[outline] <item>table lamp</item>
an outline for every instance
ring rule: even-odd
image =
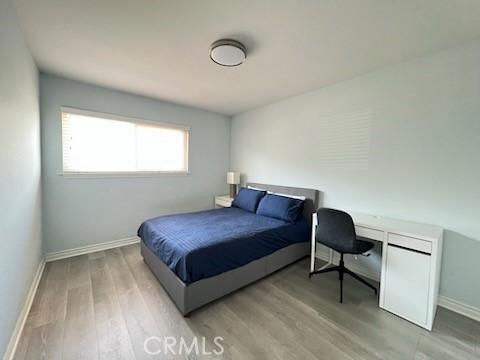
[[[236,196],[237,190],[237,185],[240,184],[240,174],[241,173],[237,172],[229,171],[231,172],[227,172],[227,184],[231,185],[230,186],[230,197],[233,198]]]

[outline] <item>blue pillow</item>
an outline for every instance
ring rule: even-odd
[[[256,210],[261,199],[266,195],[266,191],[262,191],[251,189],[245,188],[241,188],[237,195],[232,203],[232,207],[236,207],[255,213]]]
[[[303,210],[304,201],[299,199],[290,198],[288,197],[271,194],[267,194],[261,200],[257,210],[257,214],[282,220],[292,223],[296,222]]]

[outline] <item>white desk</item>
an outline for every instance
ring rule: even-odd
[[[357,213],[350,213],[353,219],[357,235],[377,241],[382,242],[382,259],[380,289],[379,306],[420,326],[431,331],[437,306],[439,288],[443,235],[443,229],[437,226],[416,223]],[[311,271],[315,271],[315,254],[316,250],[315,231],[317,224],[317,217],[315,212],[312,221],[311,260]],[[330,251],[330,260],[328,266],[333,262],[333,251]]]

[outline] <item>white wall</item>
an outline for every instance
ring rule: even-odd
[[[52,75],[42,74],[40,80],[43,166],[44,214],[44,244],[46,253],[135,236],[141,222],[145,219],[169,213],[197,210],[213,207],[213,196],[227,192],[226,175],[229,165],[229,148],[230,118],[209,112],[112,90],[66,79]],[[62,169],[60,106],[67,106],[163,122],[190,126],[190,175],[175,176],[170,175],[136,178],[70,179],[60,176]]]
[[[16,14],[10,1],[0,1],[0,142],[1,146],[0,157],[0,307],[0,356],[3,357],[20,312],[25,302],[28,290],[41,260],[41,187],[40,146],[38,96],[38,72],[30,54],[16,20]]]
[[[480,41],[412,61],[389,67],[358,78],[278,102],[234,117],[232,124],[231,168],[243,172],[250,181],[315,188],[324,192],[324,206],[332,207],[440,225],[446,229],[441,284],[441,294],[480,308],[480,287],[478,283],[478,267],[480,253]]]

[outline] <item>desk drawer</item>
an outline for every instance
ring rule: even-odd
[[[355,226],[355,230],[357,235],[363,237],[379,241],[383,241],[384,232],[379,230],[369,228],[361,226]]]
[[[408,250],[409,249],[427,254],[431,254],[432,250],[432,244],[431,242],[414,238],[395,234],[390,232],[388,235],[388,243],[404,248]]]

